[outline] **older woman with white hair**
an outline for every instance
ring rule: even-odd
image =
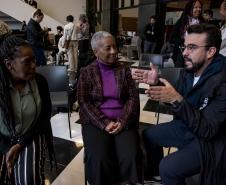
[[[80,107],[80,118],[82,125],[82,131],[86,156],[85,166],[88,182],[92,185],[105,185],[128,184],[136,184],[140,176],[140,165],[139,161],[141,160],[138,134],[139,112],[140,108],[139,103],[139,94],[131,75],[130,68],[118,62],[117,54],[118,54],[114,37],[110,33],[103,31],[99,31],[93,35],[91,42],[92,49],[97,59],[92,63],[86,67],[81,69],[78,85],[78,100]]]

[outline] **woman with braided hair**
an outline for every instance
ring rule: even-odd
[[[54,159],[53,156],[52,134],[50,122],[51,112],[51,102],[47,82],[43,77],[35,73],[35,58],[31,46],[22,39],[16,37],[11,35],[0,39],[0,170],[0,185],[18,185],[16,184],[24,185],[44,185],[44,171],[45,151],[48,147],[50,160]]]

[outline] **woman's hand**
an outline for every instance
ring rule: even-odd
[[[8,176],[11,176],[13,169],[15,161],[18,157],[20,153],[21,149],[22,148],[20,144],[16,144],[12,146],[6,154],[6,161]]]
[[[116,122],[113,127],[113,129],[108,133],[113,134],[118,134],[122,129],[123,128],[121,123],[120,122]]]
[[[110,134],[115,134],[119,133],[122,129],[122,124],[120,122],[116,122],[112,121],[105,127],[105,131],[109,133]]]

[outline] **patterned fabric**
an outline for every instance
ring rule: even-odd
[[[80,77],[78,84],[78,101],[80,105],[80,117],[82,124],[92,124],[96,126],[101,129],[104,129],[106,125],[110,122],[110,119],[101,112],[100,107],[104,101],[103,95],[103,91],[101,79],[97,61],[95,61],[87,67],[81,69]],[[138,126],[140,109],[139,102],[139,94],[131,75],[131,71],[130,71],[129,67],[123,65],[119,63],[112,66],[115,74],[116,82],[119,94],[120,101],[123,103],[123,110],[121,115],[118,121],[120,121],[125,129]]]
[[[7,170],[5,158],[5,155],[0,155],[0,184],[3,185],[18,185],[23,184],[34,185],[43,185],[45,184],[44,167],[45,157],[46,145],[45,141],[44,136],[38,136],[38,137],[34,139],[31,143],[22,150],[14,166],[13,176],[9,178],[7,174]]]

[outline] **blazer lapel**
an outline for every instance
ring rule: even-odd
[[[100,74],[100,69],[99,71],[98,63],[95,61],[92,66],[91,71],[92,69],[91,74],[92,75],[91,78],[93,81],[94,86],[96,86],[96,90],[99,92],[96,92],[100,94],[99,95],[103,97],[102,86],[102,82]]]
[[[121,97],[122,88],[123,84],[123,80],[125,75],[125,70],[122,70],[122,68],[118,66],[114,68],[115,77],[116,79],[116,83],[118,90],[119,94],[120,92],[119,96]]]

